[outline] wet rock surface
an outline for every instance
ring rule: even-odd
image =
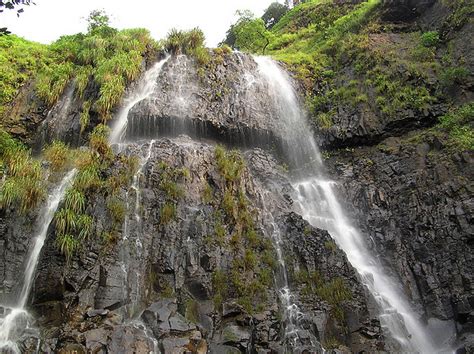
[[[345,195],[346,208],[358,222],[373,249],[379,256],[400,278],[405,290],[414,302],[419,304],[418,313],[428,319],[433,318],[441,321],[440,330],[456,332],[460,340],[472,344],[471,334],[473,326],[472,317],[473,281],[472,276],[473,254],[465,251],[472,249],[474,204],[472,182],[474,174],[471,153],[449,153],[440,149],[439,142],[410,143],[402,139],[390,138],[377,147],[365,147],[342,151],[334,151],[327,161],[332,175],[340,182],[339,196]]]
[[[284,347],[282,310],[272,278],[269,287],[264,287],[249,306],[238,288],[233,288],[217,303],[218,286],[214,280],[218,271],[230,272],[238,269],[234,260],[244,256],[245,249],[232,247],[232,225],[223,219],[225,231],[221,244],[217,242],[215,230],[217,204],[226,187],[215,161],[214,146],[196,142],[186,137],[163,139],[154,142],[150,160],[145,164],[140,181],[140,224],[135,221],[134,211],[136,191],[125,188],[118,193],[128,207],[128,227],[120,226],[113,241],[104,242],[101,237],[110,219],[103,195],[95,194],[86,208],[97,220],[93,235],[69,264],[56,247],[54,227],[50,229],[38,266],[30,302],[43,336],[42,351],[120,352],[120,348],[132,348],[134,352],[191,352],[196,353],[234,351],[281,352]],[[293,258],[290,286],[305,316],[305,330],[307,334],[341,349],[356,348],[369,351],[383,348],[383,338],[375,313],[370,314],[365,295],[357,282],[355,273],[342,252],[336,249],[330,252],[323,245],[331,240],[326,232],[311,228],[303,219],[292,212],[291,187],[285,173],[270,154],[257,148],[244,154],[249,168],[244,169],[240,183],[247,198],[251,201],[258,238],[271,245],[264,218],[266,210],[272,210],[285,237],[285,252]],[[306,294],[294,274],[300,270],[318,270],[325,284],[338,276],[350,289],[352,297],[342,304],[344,318],[333,317],[334,306],[314,293]],[[176,201],[176,216],[165,224],[161,211],[165,203],[170,201],[162,186],[163,164],[174,170],[185,168],[190,173],[176,182],[185,194]],[[258,262],[253,270],[238,270],[256,281],[266,267],[271,272],[271,267],[262,263]],[[145,154],[150,143],[130,145],[124,153]],[[211,202],[204,200],[206,186],[211,186],[215,200]],[[108,173],[117,173],[113,166]],[[346,326],[352,330],[347,334]]]
[[[129,114],[129,120],[127,128],[127,138],[155,138],[161,136],[176,136],[184,133],[195,139],[205,140],[209,139],[233,146],[253,147],[257,146],[269,148],[279,144],[284,132],[265,82],[261,80],[257,64],[250,55],[238,53],[217,54],[213,53],[209,64],[201,65],[186,56],[171,57],[164,65],[159,77],[153,94],[133,107]]]

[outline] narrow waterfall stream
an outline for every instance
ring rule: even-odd
[[[283,310],[284,334],[284,343],[288,352],[295,353],[303,353],[306,351],[314,352],[312,351],[321,352],[323,349],[316,337],[302,327],[301,322],[305,317],[295,302],[289,287],[287,269],[285,260],[282,249],[282,239],[281,232],[271,213],[265,208],[265,201],[263,201],[265,212],[264,219],[267,224],[268,233],[271,237],[274,246],[276,250],[278,265],[275,276],[275,282],[278,289],[278,294]]]
[[[17,353],[21,352],[17,343],[26,330],[30,328],[31,317],[25,308],[31,288],[40,253],[47,235],[48,229],[54,217],[56,211],[67,189],[70,185],[77,171],[73,169],[64,177],[56,189],[54,189],[50,195],[38,221],[39,228],[39,232],[35,239],[33,248],[27,262],[25,269],[24,278],[20,295],[17,303],[12,307],[0,305],[3,309],[5,314],[0,320],[0,352]],[[144,74],[143,78],[138,82],[138,86],[126,100],[122,109],[119,113],[114,127],[111,133],[110,141],[116,143],[121,141],[122,135],[126,128],[128,112],[138,102],[150,95],[153,90],[155,82],[163,65],[167,58],[156,64]],[[135,215],[137,215],[140,195],[139,188],[139,178],[141,170],[147,159],[142,162],[138,171],[134,179],[134,184],[136,196],[136,201],[134,204]],[[152,143],[148,152],[151,153]]]
[[[138,83],[136,89],[133,90],[124,101],[122,108],[119,110],[110,134],[109,141],[112,143],[117,143],[122,142],[126,131],[128,119],[128,114],[134,105],[151,95],[155,86],[157,78],[160,73],[163,66],[170,57],[166,57],[166,58],[154,64],[150,69],[146,71],[141,79]]]
[[[126,315],[128,319],[135,317],[138,313],[138,309],[141,299],[140,285],[143,280],[143,273],[140,269],[139,263],[143,254],[143,246],[141,238],[141,231],[143,227],[141,220],[140,201],[141,203],[140,179],[143,175],[143,170],[151,156],[154,143],[154,139],[143,144],[141,148],[148,144],[146,155],[140,158],[139,167],[133,178],[131,189],[135,197],[133,203],[130,202],[130,191],[127,192],[126,198],[127,214],[124,221],[121,243],[121,268],[123,272],[123,286]],[[128,115],[131,109],[139,102],[151,95],[155,87],[159,75],[163,66],[170,57],[168,57],[154,64],[150,69],[146,71],[134,90],[131,91],[129,95],[125,100],[123,107],[118,113],[109,138],[110,143],[119,145],[120,150],[125,149],[128,145],[124,140],[125,133],[127,129],[128,119]],[[137,263],[136,268],[137,272],[131,272],[133,262]],[[133,230],[137,230],[133,235],[129,234],[134,222]]]
[[[25,308],[31,288],[39,256],[45,240],[49,226],[53,219],[56,211],[68,187],[76,174],[76,170],[74,168],[64,177],[56,189],[53,190],[49,196],[46,204],[38,221],[39,232],[35,238],[33,248],[26,264],[25,273],[22,287],[17,304],[12,308],[7,308],[7,313],[6,317],[0,320],[0,352],[4,350],[8,352],[21,353],[16,342],[30,325],[30,316]]]
[[[284,124],[284,136],[289,136],[288,151],[291,162],[298,171],[294,178],[293,186],[298,199],[298,206],[303,217],[313,226],[328,230],[338,245],[346,254],[349,261],[359,274],[362,282],[374,297],[379,307],[381,323],[393,338],[397,340],[404,352],[432,353],[436,351],[427,332],[419,321],[396,281],[384,273],[383,267],[366,246],[363,238],[346,218],[333,190],[334,182],[326,180],[323,176],[323,165],[318,149],[299,103],[290,78],[274,61],[266,57],[256,57],[255,59],[259,66],[261,75],[267,83],[275,104],[280,110],[280,118]]]

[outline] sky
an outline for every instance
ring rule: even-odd
[[[0,27],[6,27],[13,33],[27,39],[47,44],[57,39],[62,35],[73,34],[86,31],[87,25],[85,19],[92,10],[103,9],[111,16],[111,25],[119,29],[140,27],[147,28],[155,39],[165,38],[170,28],[187,29],[199,27],[203,30],[206,36],[206,45],[213,48],[224,39],[226,31],[236,18],[235,14],[236,10],[250,9],[256,16],[260,16],[273,0],[142,0],[138,1],[122,0],[69,0],[65,1],[49,0],[33,0],[37,5],[26,6],[24,11],[18,18],[15,11],[5,10],[0,16]]]

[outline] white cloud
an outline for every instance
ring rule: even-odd
[[[140,1],[108,0],[72,0],[68,1],[46,0],[35,0],[36,4],[25,8],[25,11],[18,19],[14,11],[6,10],[0,17],[0,27],[6,26],[12,32],[27,39],[45,43],[50,43],[63,35],[84,32],[87,26],[84,20],[93,9],[104,9],[112,18],[112,26],[119,28],[143,27],[150,30],[154,38],[159,39],[165,37],[170,28],[188,29],[198,26],[203,30],[206,35],[208,47],[215,46],[225,37],[225,33],[235,18],[235,11],[241,9],[249,9],[257,15],[262,15],[264,10],[273,0],[176,0],[162,1],[144,0]]]

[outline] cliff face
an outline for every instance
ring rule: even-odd
[[[290,276],[291,290],[301,311],[301,322],[307,337],[300,335],[301,347],[310,346],[310,338],[316,338],[326,345],[344,345],[352,350],[376,350],[384,347],[379,322],[369,312],[365,293],[343,253],[335,246],[327,232],[313,228],[292,210],[292,188],[272,156],[258,149],[245,153],[246,168],[238,182],[230,188],[216,164],[214,147],[183,137],[172,139],[159,139],[152,144],[150,157],[139,177],[139,189],[121,189],[116,197],[125,202],[125,221],[114,232],[113,239],[100,239],[112,220],[106,198],[99,194],[93,196],[85,210],[96,219],[93,235],[69,264],[56,247],[54,227],[50,229],[39,263],[32,293],[32,306],[43,334],[42,351],[72,350],[85,351],[112,351],[125,347],[141,353],[152,351],[155,345],[163,352],[190,350],[194,352],[251,351],[269,352],[282,350],[285,341],[283,329],[289,319],[282,318],[277,286],[271,273],[277,272],[278,265],[271,239],[271,228],[280,228],[284,235],[284,255],[291,261]],[[330,298],[320,299],[315,289],[337,280],[342,281],[350,294],[344,302],[335,302]],[[3,216],[5,245],[21,245],[17,237],[24,222]],[[171,198],[162,181],[173,173],[185,169],[190,173],[177,178],[176,185],[183,193]],[[25,255],[21,251],[9,252],[2,260],[9,275]],[[243,208],[248,211],[246,226],[237,221],[234,213],[242,213]],[[150,145],[129,145],[129,151],[146,153]],[[229,194],[230,203],[239,203],[230,211],[220,204]],[[175,211],[170,218],[163,213],[165,205],[174,205]],[[319,279],[300,280],[303,274],[317,274]],[[239,235],[239,228],[245,228],[252,224],[252,230]],[[121,165],[117,165],[106,173],[116,174]],[[26,239],[22,250],[28,247]]]
[[[117,181],[126,167],[127,156],[138,156],[140,161],[131,181],[111,190],[106,185],[86,193],[87,204],[82,212],[94,218],[91,235],[81,240],[81,246],[68,257],[58,245],[59,234],[57,220],[51,224],[39,261],[31,296],[31,306],[41,332],[41,351],[115,352],[119,348],[128,348],[136,352],[234,352],[279,352],[288,346],[300,350],[320,350],[320,345],[348,350],[378,350],[384,348],[384,336],[371,301],[342,251],[338,249],[326,231],[313,228],[294,211],[294,191],[285,167],[273,157],[280,155],[256,147],[274,147],[283,137],[273,102],[251,56],[240,54],[228,54],[202,78],[197,76],[198,64],[185,57],[171,57],[160,72],[154,93],[130,110],[126,139],[136,139],[143,135],[152,139],[116,146],[116,155],[101,176],[103,181]],[[3,211],[1,238],[6,250],[1,256],[4,303],[13,298],[18,290],[13,276],[20,271],[32,239],[21,235],[34,235],[35,214],[19,219],[13,209]],[[55,109],[76,123],[78,117],[67,91]],[[282,270],[274,238],[275,231],[282,235],[281,247],[287,266]],[[29,351],[36,343],[29,332],[20,341],[23,349]],[[214,147],[216,142],[247,149],[244,154]],[[61,125],[52,124],[56,115],[49,115],[50,136],[64,132]],[[289,290],[291,308],[285,308],[281,295]],[[288,278],[289,289],[282,289],[279,279]],[[180,92],[178,80],[186,80],[185,92]],[[229,80],[237,71],[244,82]],[[289,316],[295,307],[298,311],[296,318]],[[186,125],[182,123],[194,120],[202,123]],[[213,85],[216,80],[228,86]],[[180,136],[183,132],[195,137]],[[192,103],[184,107],[180,102]],[[151,120],[159,125],[148,125]]]
[[[130,109],[125,139],[131,143],[116,145],[110,163],[99,173],[104,185],[88,192],[84,212],[94,217],[92,231],[69,256],[58,244],[58,226],[52,222],[40,258],[29,302],[40,332],[26,331],[20,339],[21,350],[33,353],[39,344],[40,352],[120,352],[125,348],[136,353],[163,352],[250,352],[267,353],[282,352],[288,347],[306,350],[337,349],[343,352],[397,351],[401,348],[383,333],[375,303],[346,257],[325,230],[314,228],[299,215],[284,153],[288,136],[278,119],[274,101],[251,55],[214,52],[205,67],[185,56],[172,56],[164,65],[151,95]],[[474,350],[472,219],[474,209],[472,151],[454,144],[450,132],[437,127],[439,117],[472,100],[472,43],[463,40],[473,32],[461,0],[451,8],[442,1],[404,1],[384,1],[360,47],[341,43],[341,52],[333,53],[335,79],[330,83],[317,82],[311,91],[327,98],[320,110],[332,115],[329,124],[314,123],[329,177],[338,183],[339,200],[366,239],[371,250],[403,288],[435,338],[452,332],[451,347]],[[80,114],[84,99],[75,96],[72,82],[56,105],[48,111],[26,87],[26,102],[18,102],[19,122],[4,127],[38,148],[55,138],[80,146],[100,118],[92,109],[90,127],[81,135]],[[0,210],[0,303],[13,304],[19,289],[18,281],[41,217],[41,207],[20,216],[13,207]],[[436,31],[443,39],[434,53],[420,49],[420,27],[424,33]],[[471,74],[445,78],[436,63],[452,68],[462,64]],[[120,182],[129,157],[140,159],[125,183]],[[337,88],[355,85],[365,96],[355,99]],[[96,88],[89,82],[84,97],[97,96]],[[420,66],[413,64],[413,54],[425,56]],[[285,308],[284,294],[291,294],[292,308]],[[215,146],[219,143],[242,151],[232,152]],[[393,105],[388,96],[403,91]],[[281,288],[282,278],[287,278],[288,289]],[[472,112],[466,124],[472,128]],[[297,308],[297,321],[290,315]]]
[[[444,69],[427,72],[424,80],[411,75],[401,61],[397,75],[408,85],[415,80],[438,96],[437,101],[425,107],[423,111],[399,109],[395,115],[388,115],[376,109],[376,96],[369,89],[368,102],[357,107],[339,106],[331,127],[320,134],[321,144],[326,147],[325,161],[330,173],[339,183],[339,194],[346,203],[346,208],[367,237],[373,249],[401,281],[414,303],[419,304],[418,311],[429,319],[434,335],[449,331],[455,332],[459,342],[468,352],[473,350],[473,326],[472,239],[473,189],[472,148],[455,145],[450,134],[437,126],[439,117],[449,111],[451,104],[462,105],[472,101],[473,76],[472,43],[463,40],[472,30],[472,7],[463,10],[470,20],[461,17],[461,3],[452,4],[451,10],[446,3],[434,1],[384,1],[382,16],[384,25],[400,29],[381,34],[368,34],[370,51],[384,50],[387,54],[390,47],[403,59],[412,44],[407,39],[411,31],[437,31],[443,38],[444,44],[438,47],[435,61],[440,60]],[[466,68],[466,76],[449,87],[445,86],[443,72],[450,64],[441,61],[443,55]],[[354,79],[361,77],[353,71],[356,61],[347,59],[342,70]],[[467,129],[472,129],[472,107],[467,119]],[[454,27],[452,19],[458,15],[458,25]]]

